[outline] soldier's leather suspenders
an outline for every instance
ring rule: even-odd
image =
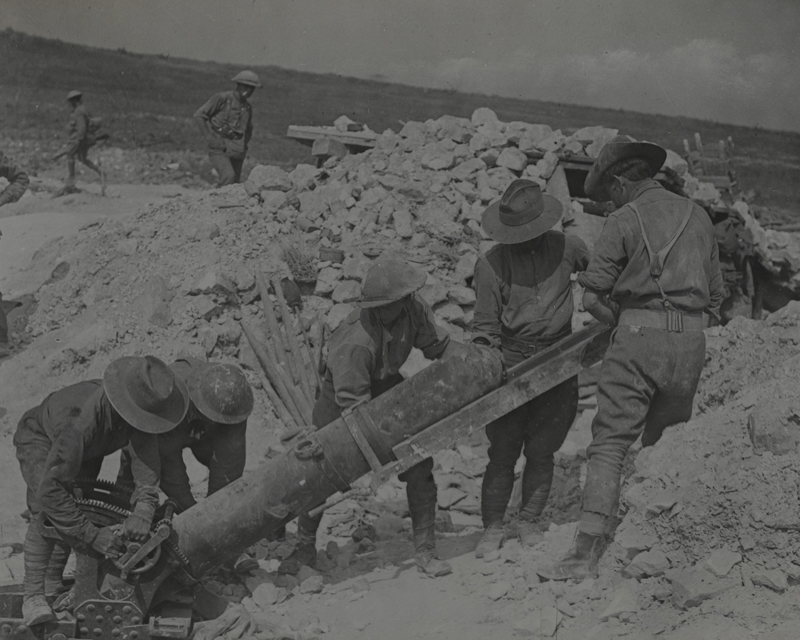
[[[627,203],[636,215],[650,263],[650,274],[659,289],[661,300],[667,314],[667,331],[684,332],[683,312],[675,308],[666,295],[660,283],[660,278],[663,272],[665,261],[672,248],[684,231],[690,219],[694,205],[693,201],[688,201],[686,213],[679,228],[667,243],[660,251],[654,253],[647,236],[639,209],[634,202]]]

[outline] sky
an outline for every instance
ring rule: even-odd
[[[800,0],[0,0],[0,27],[91,46],[252,65],[268,64],[287,68],[378,79],[414,85],[699,118],[765,128],[800,131]]]

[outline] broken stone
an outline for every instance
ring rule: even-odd
[[[757,404],[748,417],[747,423],[748,433],[755,452],[759,454],[770,452],[778,456],[796,452],[800,443],[800,429],[792,418],[796,410],[795,405],[795,398],[771,398]]]
[[[170,306],[172,294],[167,283],[162,277],[157,275],[148,282],[144,290],[137,299],[136,306],[140,311],[142,319],[146,322],[162,328],[167,328],[172,321]]]
[[[332,138],[326,137],[314,139],[311,152],[313,156],[325,159],[332,157],[341,158],[348,154],[347,146],[343,143]]]
[[[265,190],[275,190],[285,192],[291,190],[293,186],[292,181],[287,173],[278,167],[270,165],[258,165],[253,168],[244,184],[244,189],[250,197],[259,194]]]
[[[432,307],[448,299],[448,288],[440,282],[435,280],[433,282],[429,282],[420,289],[418,293],[423,300],[430,306]]]
[[[440,509],[447,509],[465,497],[467,493],[455,487],[450,487],[437,491],[437,502]]]
[[[499,124],[499,119],[494,111],[486,107],[480,107],[474,111],[471,117],[471,123],[475,126]]]
[[[679,570],[668,572],[667,577],[671,582],[673,590],[673,601],[676,606],[686,609],[699,605],[703,602],[720,594],[732,585],[719,579],[707,570],[694,568],[687,570]]]
[[[352,302],[360,296],[361,288],[358,282],[354,280],[345,280],[339,282],[336,286],[331,295],[332,300],[337,303],[347,303]]]
[[[468,305],[475,304],[476,300],[476,294],[472,288],[464,286],[453,286],[448,292],[448,299],[452,302],[458,305]]]
[[[464,313],[461,307],[456,304],[449,303],[435,310],[435,314],[442,319],[449,322],[456,322],[464,317]]]
[[[776,569],[773,570],[761,569],[751,571],[750,578],[753,584],[766,587],[779,593],[783,593],[788,587],[788,582],[786,576],[783,571]]]
[[[656,517],[662,513],[671,509],[678,503],[677,497],[672,494],[663,494],[652,500],[645,508],[645,517],[650,518]]]
[[[372,261],[361,253],[357,253],[345,259],[342,266],[342,277],[346,279],[352,279],[360,281],[364,278],[367,272],[372,266]]]
[[[322,269],[318,272],[314,295],[323,295],[332,293],[341,279],[343,271],[332,267],[327,267]]]
[[[203,276],[199,279],[189,292],[191,294],[208,294],[221,296],[229,303],[238,303],[238,297],[236,291],[236,285],[230,277],[219,269],[215,268],[210,270]]]
[[[711,554],[704,564],[712,573],[721,578],[727,576],[728,574],[735,565],[742,561],[742,556],[738,552],[734,552],[727,549],[716,549]]]
[[[241,263],[237,265],[235,273],[236,290],[240,292],[252,289],[255,285],[255,278],[253,274],[244,264]]]
[[[530,125],[518,142],[518,148],[522,151],[532,151],[538,149],[541,142],[553,133],[551,126],[541,124]]]
[[[413,216],[408,210],[404,209],[394,211],[392,215],[395,230],[400,238],[411,238],[414,234]]]
[[[314,184],[314,179],[317,174],[317,168],[312,165],[306,164],[298,164],[288,175],[291,183],[297,191],[301,191],[307,189]]]
[[[639,611],[639,606],[636,592],[635,581],[626,581],[616,588],[611,602],[601,614],[600,621],[606,621],[610,619],[619,617],[622,613],[635,613]]]
[[[269,582],[265,582],[256,587],[252,594],[252,600],[262,609],[272,605],[276,603],[278,599],[278,587]]]
[[[489,588],[487,594],[490,599],[494,600],[498,600],[507,594],[511,587],[510,583],[503,581],[492,584]]]
[[[545,189],[545,193],[554,197],[559,200],[563,208],[562,219],[568,215],[571,217],[571,198],[564,166],[558,165],[554,170],[551,176],[547,181]]]
[[[197,311],[197,317],[207,320],[209,320],[221,312],[221,307],[209,297],[204,295],[199,295],[193,298],[192,303]]]
[[[451,172],[454,178],[458,180],[464,181],[478,171],[483,170],[486,168],[485,162],[478,158],[471,158],[459,164],[453,168]]]
[[[475,265],[477,261],[477,255],[471,253],[463,256],[459,259],[455,267],[454,276],[458,282],[464,282],[473,276]]]
[[[455,158],[453,153],[442,148],[438,145],[433,145],[426,150],[422,157],[421,162],[422,166],[436,171],[445,170],[451,168],[455,162]]]
[[[528,159],[525,153],[514,147],[506,147],[500,154],[495,163],[498,166],[505,167],[512,171],[520,173],[527,167]]]
[[[543,180],[547,180],[550,178],[559,162],[558,156],[552,152],[547,152],[542,159],[541,159],[536,163],[536,167],[540,176]]]
[[[534,611],[521,620],[517,621],[513,626],[514,632],[517,636],[524,637],[538,638],[543,637],[553,637],[562,619],[562,617],[556,606],[552,605],[546,605]]]
[[[349,304],[335,304],[329,311],[325,317],[325,323],[330,330],[333,331],[350,315],[355,308]]]
[[[323,576],[318,574],[308,577],[300,582],[300,593],[321,593],[323,586]]]
[[[659,549],[652,550],[643,552],[637,555],[624,570],[623,573],[627,577],[639,579],[646,577],[657,577],[662,575],[670,568],[670,562],[666,555]]]

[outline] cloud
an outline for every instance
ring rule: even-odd
[[[695,39],[683,45],[648,54],[622,48],[598,54],[571,54],[555,55],[521,50],[509,57],[489,62],[469,57],[447,59],[433,64],[428,62],[396,63],[382,73],[387,79],[419,85],[510,96],[707,119],[744,125],[800,131],[797,102],[800,91],[800,54],[777,52],[742,54],[732,44],[710,39]],[[352,73],[365,75],[355,62]]]

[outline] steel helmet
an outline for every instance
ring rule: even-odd
[[[425,273],[410,266],[407,262],[396,259],[383,259],[375,263],[368,271],[363,281],[361,295],[356,302],[359,307],[364,308],[379,307],[401,299],[420,289],[425,283],[427,277]]]
[[[68,101],[76,98],[80,98],[82,96],[82,92],[77,90],[73,90],[68,93],[66,100],[67,99]]]
[[[238,367],[228,364],[214,364],[198,369],[187,381],[190,397],[198,411],[205,417],[216,423],[227,424],[237,424],[246,420],[252,411],[254,403],[254,398],[252,390],[243,372]]]
[[[249,70],[243,70],[234,76],[231,80],[237,83],[255,87],[261,87],[258,77],[255,73]]]

